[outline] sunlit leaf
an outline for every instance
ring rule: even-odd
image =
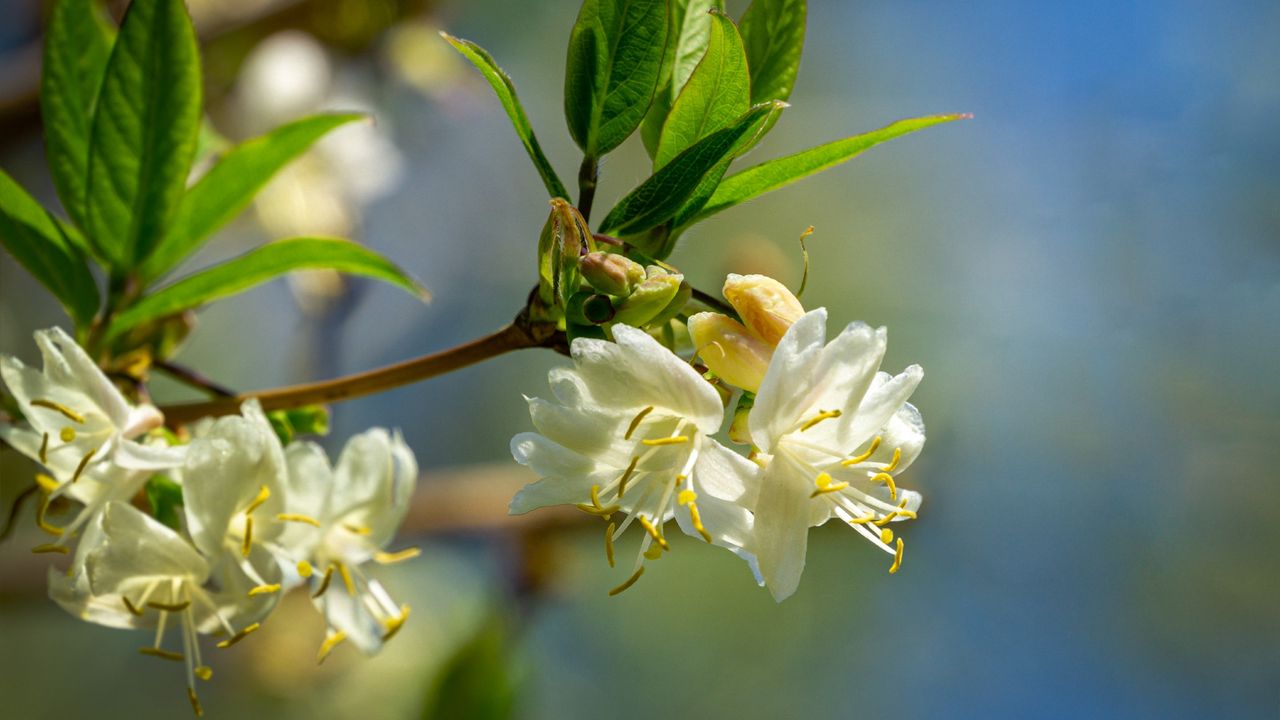
[[[798,72],[805,37],[807,5],[805,0],[754,0],[742,17],[739,27],[746,50],[751,75],[751,102],[758,103],[770,100],[786,100],[790,97]]]
[[[732,21],[720,12],[710,15],[710,35],[705,54],[693,71],[666,119],[654,159],[655,168],[660,168],[697,141],[733,122],[750,108],[750,78],[742,42]]]
[[[724,0],[672,0],[670,7],[671,16],[670,35],[654,101],[641,126],[640,132],[646,150],[652,159],[656,153],[661,131],[672,106],[692,71],[704,54],[708,45],[710,30],[710,10],[724,11]]]

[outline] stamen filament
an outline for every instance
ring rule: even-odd
[[[41,407],[59,412],[70,420],[79,424],[84,424],[85,420],[84,416],[74,411],[62,404],[50,400],[42,399],[32,399],[29,404],[34,407]]]
[[[608,593],[609,596],[615,596],[625,591],[635,584],[644,573],[645,568],[642,564],[628,579],[618,586],[612,589]]]
[[[648,406],[639,412],[632,420],[624,436],[624,440],[630,440],[632,435],[645,417],[654,410],[654,406]]]

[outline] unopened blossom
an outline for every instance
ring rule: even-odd
[[[510,513],[519,514],[550,505],[571,504],[606,521],[605,544],[607,560],[614,565],[614,541],[635,521],[645,532],[630,577],[610,593],[615,594],[629,587],[642,575],[645,559],[657,559],[669,546],[664,534],[665,523],[673,517],[686,534],[741,552],[750,534],[751,516],[743,506],[756,467],[710,438],[724,421],[721,397],[697,372],[645,332],[622,324],[613,326],[614,342],[580,338],[571,343],[572,368],[555,368],[548,374],[554,400],[535,398],[527,400],[536,432],[521,433],[511,440],[513,458],[537,472],[541,479],[522,489],[511,502]]]
[[[749,392],[756,392],[764,378],[774,348],[757,337],[739,322],[725,315],[711,312],[700,312],[689,317],[687,327],[697,354],[709,369],[726,382]]]
[[[324,616],[330,630],[320,648],[320,661],[338,644],[348,639],[366,654],[373,654],[402,627],[409,614],[409,605],[397,605],[382,585],[363,570],[368,563],[391,564],[417,556],[416,547],[391,553],[386,550],[407,513],[419,470],[414,456],[398,432],[393,434],[378,427],[350,439],[333,467],[321,446],[308,442],[294,442],[286,449],[289,483],[287,508],[276,518],[290,525],[279,542],[284,557],[293,562],[299,575],[311,581],[313,602]]]
[[[805,312],[798,298],[784,285],[776,279],[763,275],[747,275],[729,274],[723,287],[723,294],[742,319],[744,326],[770,347],[776,346],[786,332]]]
[[[826,310],[821,308],[805,314],[786,332],[777,348],[749,415],[749,438],[758,451],[754,458],[764,469],[755,503],[754,541],[750,547],[757,555],[761,576],[778,601],[795,592],[804,566],[809,528],[838,517],[894,558],[889,572],[899,569],[904,545],[888,526],[892,523],[915,518],[922,496],[896,486],[895,476],[911,464],[924,446],[925,434],[919,413],[907,400],[923,376],[915,364],[896,376],[878,371],[886,346],[886,331],[855,322],[827,344],[825,340]]]

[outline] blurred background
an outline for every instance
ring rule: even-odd
[[[777,606],[736,559],[682,536],[634,589],[614,598],[596,527],[556,511],[508,520],[504,504],[527,476],[508,459],[509,436],[530,427],[522,395],[546,394],[545,371],[565,360],[542,350],[506,356],[448,377],[335,407],[330,451],[370,424],[401,427],[425,470],[403,542],[422,546],[422,559],[386,570],[387,587],[415,611],[404,631],[372,661],[346,646],[315,667],[323,627],[304,596],[293,594],[254,640],[218,655],[202,697],[210,716],[298,718],[1007,717],[1280,717],[1280,134],[1280,6],[1273,2],[902,2],[813,3],[800,79],[782,122],[742,166],[923,113],[972,112],[976,118],[897,140],[837,169],[718,216],[688,235],[672,260],[699,286],[715,290],[727,271],[763,271],[798,284],[800,232],[814,224],[807,305],[891,328],[887,370],[920,362],[927,378],[914,398],[929,425],[929,447],[902,482],[926,495],[901,573],[888,577],[886,557],[835,523],[813,532],[807,572],[796,596]],[[179,360],[240,391],[361,370],[462,342],[509,321],[530,288],[536,237],[548,211],[544,191],[486,83],[435,35],[439,28],[483,44],[512,75],[543,146],[566,179],[579,163],[561,116],[564,48],[578,2],[469,0],[189,0],[204,50],[207,104],[216,134],[233,142],[318,108],[366,109],[376,123],[342,129],[294,166],[190,265],[199,267],[277,237],[308,233],[352,236],[397,260],[429,285],[436,298],[428,307],[389,287],[314,273],[264,287],[208,309]],[[44,560],[28,554],[35,530],[27,516],[0,549],[0,716],[178,718],[186,712],[180,667],[135,654],[144,636],[76,622],[44,597]],[[55,202],[44,160],[36,94],[44,4],[4,0],[0,28],[0,166],[49,204]],[[31,330],[67,321],[45,292],[6,255],[0,257],[0,350],[34,361]],[[605,208],[648,173],[636,138],[606,161],[598,206]],[[9,455],[0,460],[5,509],[30,473]],[[179,385],[156,385],[164,400],[192,397]]]

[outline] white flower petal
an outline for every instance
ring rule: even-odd
[[[96,595],[122,594],[153,580],[163,578],[182,578],[200,585],[209,575],[209,565],[195,549],[172,530],[130,505],[118,501],[107,504],[101,519],[103,542],[86,556],[85,564],[90,590]]]
[[[821,357],[825,336],[826,308],[819,308],[803,315],[785,334],[776,349],[749,418],[749,429],[753,443],[766,452],[772,451],[778,439],[798,422],[810,401],[808,394],[813,382],[814,369]]]
[[[802,467],[798,467],[785,456],[775,456],[764,471],[759,498],[755,511],[754,532],[755,537],[749,548],[757,557],[761,575],[775,600],[780,602],[795,592],[804,569],[812,501],[810,495],[813,485]]]
[[[589,475],[597,471],[599,466],[595,460],[564,447],[536,433],[526,432],[513,437],[510,446],[513,457],[519,464],[528,466],[540,476],[556,475],[568,477]]]
[[[158,471],[182,465],[186,458],[187,446],[150,445],[126,440],[117,444],[111,458],[116,464],[125,469]]]
[[[325,594],[313,601],[317,608],[325,618],[330,627],[346,634],[346,639],[367,655],[375,654],[381,647],[384,628],[371,613],[361,597],[348,594],[346,590],[340,587],[331,587]]]
[[[334,485],[330,509],[331,514],[342,516],[343,520],[363,526],[369,530],[368,541],[379,548],[391,540],[408,509],[409,499],[416,484],[417,474],[416,460],[399,435],[393,436],[384,429],[374,428],[350,439],[344,448],[334,472]]]
[[[35,339],[44,357],[44,374],[54,383],[72,388],[82,393],[118,428],[124,428],[129,418],[129,404],[115,386],[79,345],[60,327],[35,332]]]
[[[843,426],[845,446],[855,447],[875,435],[877,431],[885,427],[898,411],[902,409],[923,377],[923,369],[917,365],[911,365],[898,375],[890,377],[887,373],[878,373],[857,409]]]

